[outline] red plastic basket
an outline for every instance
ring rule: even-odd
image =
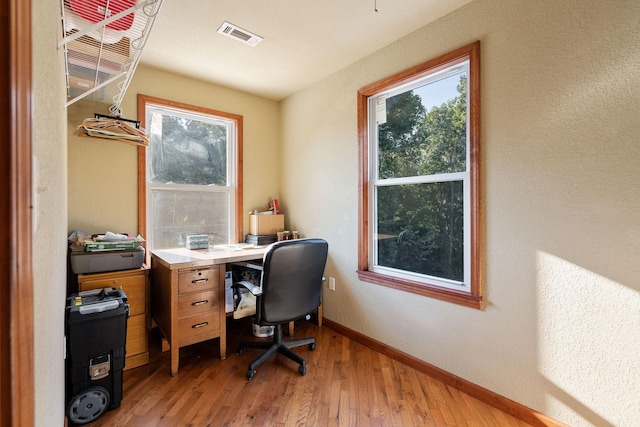
[[[93,23],[98,22],[125,10],[135,5],[138,0],[70,0],[70,5],[73,11],[83,18]],[[110,23],[105,27],[120,31],[128,30],[132,26],[134,19],[134,13],[126,15],[119,19]]]

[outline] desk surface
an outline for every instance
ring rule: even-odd
[[[188,267],[194,267],[221,264],[258,259],[263,257],[265,251],[267,246],[256,247],[244,244],[238,244],[234,245],[219,245],[207,249],[191,250],[185,248],[181,248],[154,250],[151,252],[155,259],[170,269],[178,269]]]

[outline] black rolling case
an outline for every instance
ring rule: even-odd
[[[122,397],[122,375],[125,359],[126,325],[129,314],[129,306],[124,291],[114,288],[105,288],[73,294],[67,299],[66,316],[66,388],[67,416],[72,423],[78,425],[90,422],[98,418],[107,410],[119,407]]]

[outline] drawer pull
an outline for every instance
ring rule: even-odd
[[[194,302],[190,305],[194,306],[198,306],[207,304],[210,301],[206,300],[204,300],[200,301]]]
[[[201,278],[203,279],[198,279],[192,280],[192,284],[195,284],[203,282],[207,282],[208,280],[208,278]]]
[[[208,322],[201,322],[203,323],[196,324],[191,326],[193,329],[197,329],[208,325]]]

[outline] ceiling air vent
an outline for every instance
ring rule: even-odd
[[[227,22],[224,22],[218,30],[217,32],[221,34],[234,39],[251,46],[255,46],[263,40],[263,38],[257,35],[251,33],[245,30]]]

